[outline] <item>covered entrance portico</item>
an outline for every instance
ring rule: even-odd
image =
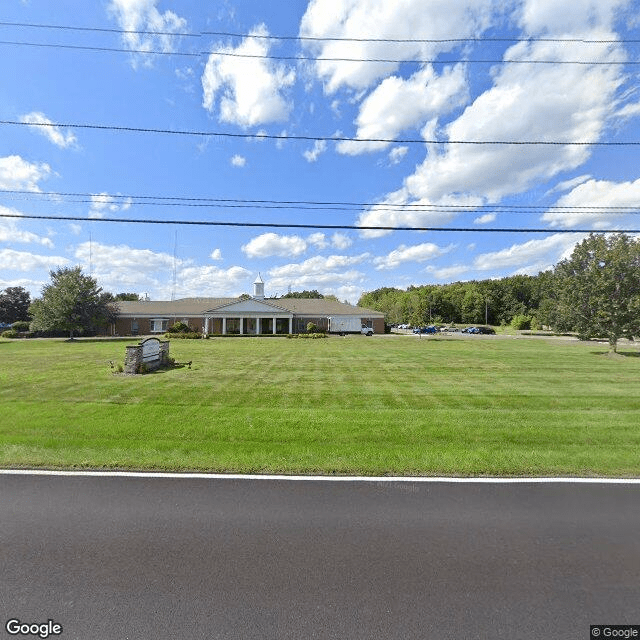
[[[293,312],[255,298],[250,298],[219,307],[205,312],[204,332],[208,334],[235,335],[265,335],[288,334],[293,332]]]

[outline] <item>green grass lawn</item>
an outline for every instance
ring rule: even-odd
[[[140,376],[113,376],[108,361],[123,362],[126,342],[39,340],[0,341],[0,467],[155,469],[283,473],[436,475],[640,475],[640,359],[636,350],[621,348],[622,357],[608,358],[606,344],[553,342],[545,339],[373,337],[352,336],[322,340],[250,339],[173,340],[170,354],[179,361],[193,360],[192,370],[181,368]]]

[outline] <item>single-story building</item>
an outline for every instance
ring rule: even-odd
[[[357,318],[360,323],[373,328],[375,333],[384,333],[384,313],[328,299],[274,298],[264,298],[264,284],[259,276],[254,283],[254,297],[228,298],[188,298],[169,301],[122,301],[118,303],[120,315],[110,329],[112,335],[148,335],[164,333],[174,324],[179,321],[186,323],[193,331],[209,334],[263,335],[268,334],[292,334],[306,332],[307,324],[312,321],[320,330],[329,331],[331,321],[352,319]]]

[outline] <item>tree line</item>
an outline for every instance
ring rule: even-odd
[[[592,234],[575,247],[570,257],[559,262],[553,269],[534,276],[517,275],[495,280],[472,281],[441,285],[412,286],[405,290],[386,287],[362,294],[358,304],[384,313],[388,324],[406,323],[417,325],[444,323],[510,325],[519,329],[549,327],[559,331],[573,331],[582,339],[601,337],[608,339],[611,349],[615,351],[618,339],[640,337],[640,241],[623,234]]]

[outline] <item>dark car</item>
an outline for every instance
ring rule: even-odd
[[[478,329],[475,327],[467,327],[461,330],[462,333],[466,333],[471,334],[479,333]]]
[[[493,328],[482,326],[474,328],[476,329],[475,333],[483,334],[488,335],[495,335],[495,331]]]

